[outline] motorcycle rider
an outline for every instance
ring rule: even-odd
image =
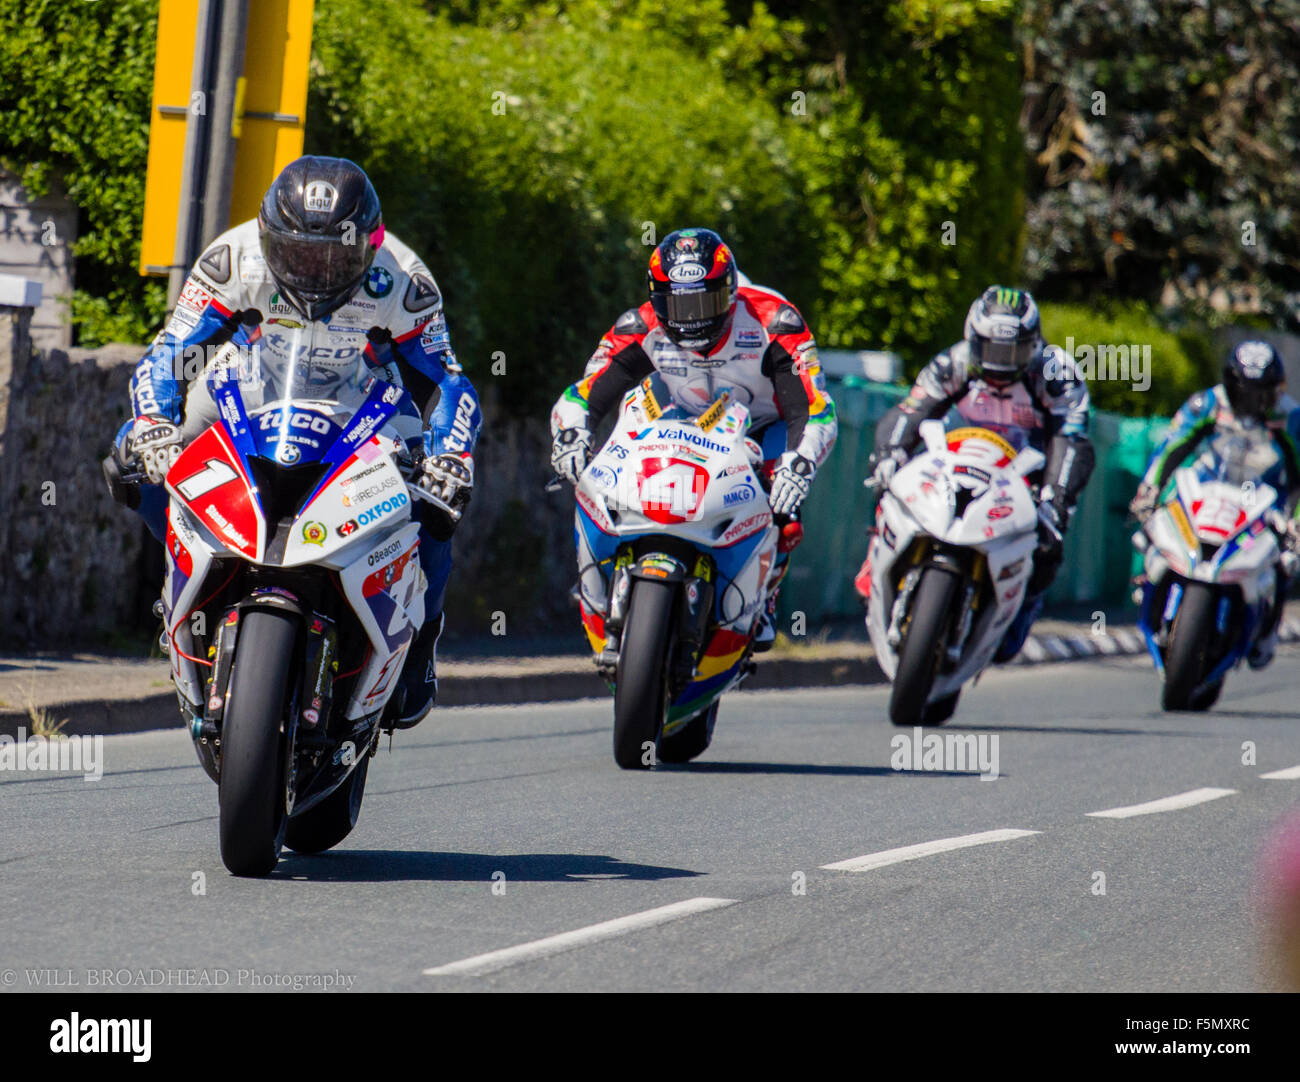
[[[647,274],[649,301],[624,312],[600,341],[580,380],[568,387],[552,409],[553,467],[558,475],[575,485],[593,456],[594,431],[630,388],[657,371],[677,404],[695,416],[705,411],[724,391],[750,409],[750,437],[761,451],[761,477],[770,478],[769,502],[774,516],[794,519],[837,435],[837,417],[820,368],[815,341],[799,311],[781,293],[751,283],[740,274],[732,251],[715,231],[690,227],[669,233],[652,251]],[[776,581],[769,594],[755,641],[756,649],[767,649],[774,642],[776,591],[799,535],[797,528],[783,536]]]
[[[1047,459],[1037,486],[1038,536],[1032,572],[1021,609],[1009,625],[993,661],[1008,662],[1020,651],[1062,561],[1065,532],[1079,496],[1093,469],[1096,455],[1088,435],[1091,405],[1086,385],[1070,353],[1043,340],[1037,305],[1028,291],[991,285],[972,303],[966,317],[963,340],[935,356],[920,372],[909,394],[879,420],[871,463],[873,484],[885,488],[899,466],[908,460],[920,441],[920,424],[927,419],[940,419],[953,407],[968,424],[998,432],[1018,450],[1027,444],[1045,453]]]
[[[1270,435],[1278,455],[1277,460],[1259,479],[1284,494],[1289,511],[1281,540],[1285,552],[1300,552],[1300,403],[1285,394],[1285,374],[1282,359],[1270,342],[1248,339],[1232,349],[1224,362],[1220,384],[1193,394],[1174,416],[1170,427],[1153,456],[1128,509],[1142,523],[1156,510],[1161,492],[1177,468],[1217,432],[1241,431],[1262,425]],[[1289,578],[1285,570],[1292,560],[1283,560],[1278,567],[1274,601],[1246,659],[1252,669],[1264,668],[1274,657]]]
[[[188,276],[170,319],[137,366],[130,387],[133,418],[118,433],[115,452],[120,464],[138,458],[148,479],[140,488],[138,509],[156,538],[163,540],[168,496],[160,483],[184,446],[216,418],[202,370],[187,363],[193,356],[208,357],[221,345],[259,343],[261,363],[288,369],[295,363],[287,328],[309,337],[312,379],[329,372],[339,402],[362,401],[377,378],[406,388],[420,414],[401,419],[411,458],[418,464],[417,484],[452,508],[453,514],[420,500],[415,514],[420,523],[419,559],[427,580],[425,621],[411,644],[398,687],[390,702],[384,725],[404,729],[421,721],[436,697],[436,647],[443,625],[443,603],[452,560],[450,537],[473,490],[473,452],[482,418],[477,396],[452,351],[440,294],[432,274],[412,251],[384,227],[378,196],[363,169],[346,159],[306,155],[288,164],[266,192],[257,218],[235,226],[210,243]]]

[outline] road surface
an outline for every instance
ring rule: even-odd
[[[1247,990],[1263,986],[1252,886],[1262,841],[1300,796],[1300,650],[1286,647],[1268,672],[1233,674],[1218,708],[1206,715],[1161,713],[1156,678],[1144,659],[1114,659],[993,672],[965,695],[951,732],[997,739],[998,778],[985,780],[974,763],[900,771],[886,712],[887,687],[733,694],[723,705],[714,744],[695,765],[624,774],[612,764],[610,701],[439,711],[375,759],[359,826],[335,853],[310,858],[288,854],[268,881],[232,879],[219,862],[216,793],[180,729],[104,739],[104,778],[0,771],[0,974],[5,990],[129,983],[137,987],[276,987],[324,975],[352,990]]]

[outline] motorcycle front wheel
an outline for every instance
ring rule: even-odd
[[[899,652],[889,707],[890,720],[896,725],[909,727],[922,724],[926,703],[933,687],[953,603],[960,581],[956,572],[932,565],[923,571],[912,598],[910,619]]]
[[[1162,696],[1162,705],[1165,710],[1205,710],[1218,696],[1194,695],[1204,677],[1210,641],[1214,626],[1216,594],[1207,584],[1192,582],[1186,584],[1171,628],[1169,644],[1165,658],[1165,681]]]
[[[647,769],[654,765],[667,706],[668,659],[672,656],[676,584],[637,578],[633,585],[623,631],[616,676],[615,694],[614,759],[622,769]]]
[[[253,610],[242,619],[233,665],[228,701],[221,727],[221,759],[219,789],[219,830],[222,861],[235,876],[266,876],[276,866],[286,831],[286,732],[281,732],[296,664],[297,624],[292,617],[270,610]]]

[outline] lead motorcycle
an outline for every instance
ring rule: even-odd
[[[576,490],[576,531],[580,570],[578,591],[583,623],[599,671],[614,689],[614,759],[623,769],[645,769],[657,762],[685,762],[705,751],[711,739],[721,696],[752,671],[753,641],[768,594],[780,577],[776,562],[782,531],[775,523],[759,476],[763,454],[747,434],[749,410],[725,393],[697,418],[672,403],[662,382],[652,375],[625,395],[610,437],[580,477]]]
[[[419,526],[412,518],[412,499],[423,498],[445,507],[407,479],[414,467],[391,426],[409,399],[402,388],[376,379],[364,401],[349,408],[324,392],[309,360],[300,361],[286,379],[260,364],[255,342],[250,352],[228,345],[203,373],[219,418],[187,445],[164,479],[168,495],[164,593],[158,608],[180,709],[203,769],[218,786],[220,848],[224,865],[237,876],[262,876],[273,870],[284,844],[303,854],[330,849],[350,833],[360,812],[370,759],[377,749],[382,718],[415,631],[423,623],[425,580],[417,558]],[[111,457],[103,463],[111,492],[125,503],[143,475]]]
[[[1150,515],[1132,539],[1143,558],[1144,569],[1135,598],[1140,604],[1139,626],[1163,683],[1162,705],[1165,710],[1206,710],[1217,701],[1227,674],[1247,656],[1274,604],[1279,563],[1294,575],[1298,558],[1278,545],[1286,530],[1278,491],[1258,479],[1279,462],[1271,436],[1258,427],[1215,433],[1194,461],[1174,472],[1169,498]]]
[[[1016,448],[1001,435],[985,428],[965,427],[946,432],[942,421],[930,420],[919,425],[925,450],[898,469],[880,498],[863,575],[868,583],[867,628],[879,665],[893,684],[889,707],[890,720],[898,726],[937,725],[953,716],[964,683],[980,674],[991,659],[1024,598],[1037,542],[1037,510],[1027,478],[1046,462],[1042,453],[1031,447]]]

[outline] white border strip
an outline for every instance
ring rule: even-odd
[[[490,952],[445,965],[422,970],[424,976],[478,976],[521,963],[542,958],[700,913],[733,905],[738,900],[717,898],[699,897],[615,919],[519,945]]]
[[[1011,840],[1040,833],[1032,830],[1010,829],[999,829],[927,842],[888,850],[821,866],[823,870],[830,870],[850,872],[863,872],[954,850],[996,842]]]
[[[1237,790],[1207,787],[1192,790],[1184,793],[1139,804],[1086,813],[1090,817],[1121,819],[1137,816],[1178,810],[1204,803],[1235,794]]]

